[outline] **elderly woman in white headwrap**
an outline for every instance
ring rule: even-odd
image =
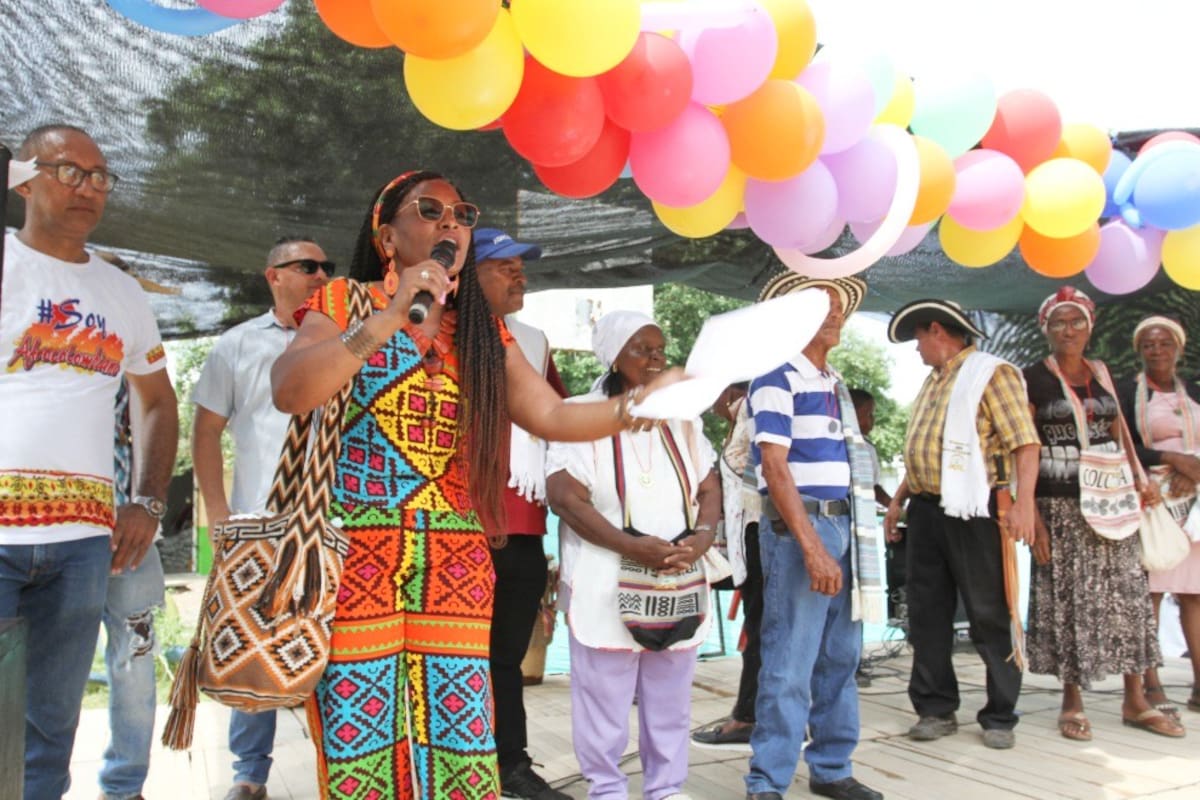
[[[628,740],[628,717],[635,695],[638,699],[640,753],[644,772],[643,797],[654,800],[679,797],[687,772],[691,684],[699,645],[705,638],[712,616],[706,613],[697,628],[679,632],[679,641],[642,645],[623,621],[618,602],[618,577],[623,559],[660,573],[680,572],[691,567],[710,548],[721,509],[720,482],[713,466],[716,457],[697,420],[660,423],[649,430],[624,432],[612,438],[577,444],[551,443],[547,457],[547,493],[550,504],[563,521],[560,598],[565,606],[570,634],[573,745],[584,776],[591,783],[589,797],[627,798],[627,780],[619,765]],[[607,371],[581,401],[615,396],[645,385],[666,367],[664,334],[648,315],[620,310],[606,315],[594,326],[593,349]],[[707,606],[707,584],[699,582]]]
[[[1149,316],[1136,325],[1132,345],[1142,361],[1143,369],[1132,379],[1118,385],[1118,395],[1139,459],[1161,483],[1169,508],[1179,516],[1186,515],[1195,502],[1200,473],[1200,384],[1180,378],[1177,368],[1186,344],[1186,333],[1179,321],[1163,316]],[[1194,541],[1189,556],[1174,569],[1149,573],[1149,583],[1156,621],[1163,594],[1169,592],[1176,597],[1180,608],[1180,618],[1193,669],[1193,686],[1187,705],[1190,710],[1200,711],[1200,542]],[[1167,714],[1178,714],[1177,710],[1165,696],[1156,669],[1152,668],[1144,673],[1144,689],[1148,701]]]

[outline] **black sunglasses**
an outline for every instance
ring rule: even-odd
[[[298,260],[287,261],[273,266],[274,269],[288,268],[293,267],[307,275],[314,275],[318,269],[324,271],[327,276],[332,276],[336,270],[336,263],[328,260],[320,261],[313,259],[296,259]]]

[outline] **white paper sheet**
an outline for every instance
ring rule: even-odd
[[[19,161],[14,159],[9,162],[8,178],[7,183],[10,190],[26,182],[36,176],[37,172],[35,163],[37,159],[30,159],[27,161]]]
[[[656,391],[630,410],[635,416],[653,419],[688,419],[696,417],[712,405],[723,390],[730,384],[755,378],[792,359],[808,345],[828,314],[829,296],[823,289],[808,289],[710,318],[703,326],[687,362],[685,379]]]

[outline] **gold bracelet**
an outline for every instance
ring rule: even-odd
[[[380,344],[371,337],[365,329],[365,324],[364,320],[359,320],[346,329],[340,336],[341,341],[353,357],[365,362],[379,349]]]

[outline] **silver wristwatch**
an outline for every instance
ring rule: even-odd
[[[151,496],[134,496],[131,501],[132,503],[140,506],[153,518],[160,521],[164,518],[167,510],[166,503],[161,499]]]

